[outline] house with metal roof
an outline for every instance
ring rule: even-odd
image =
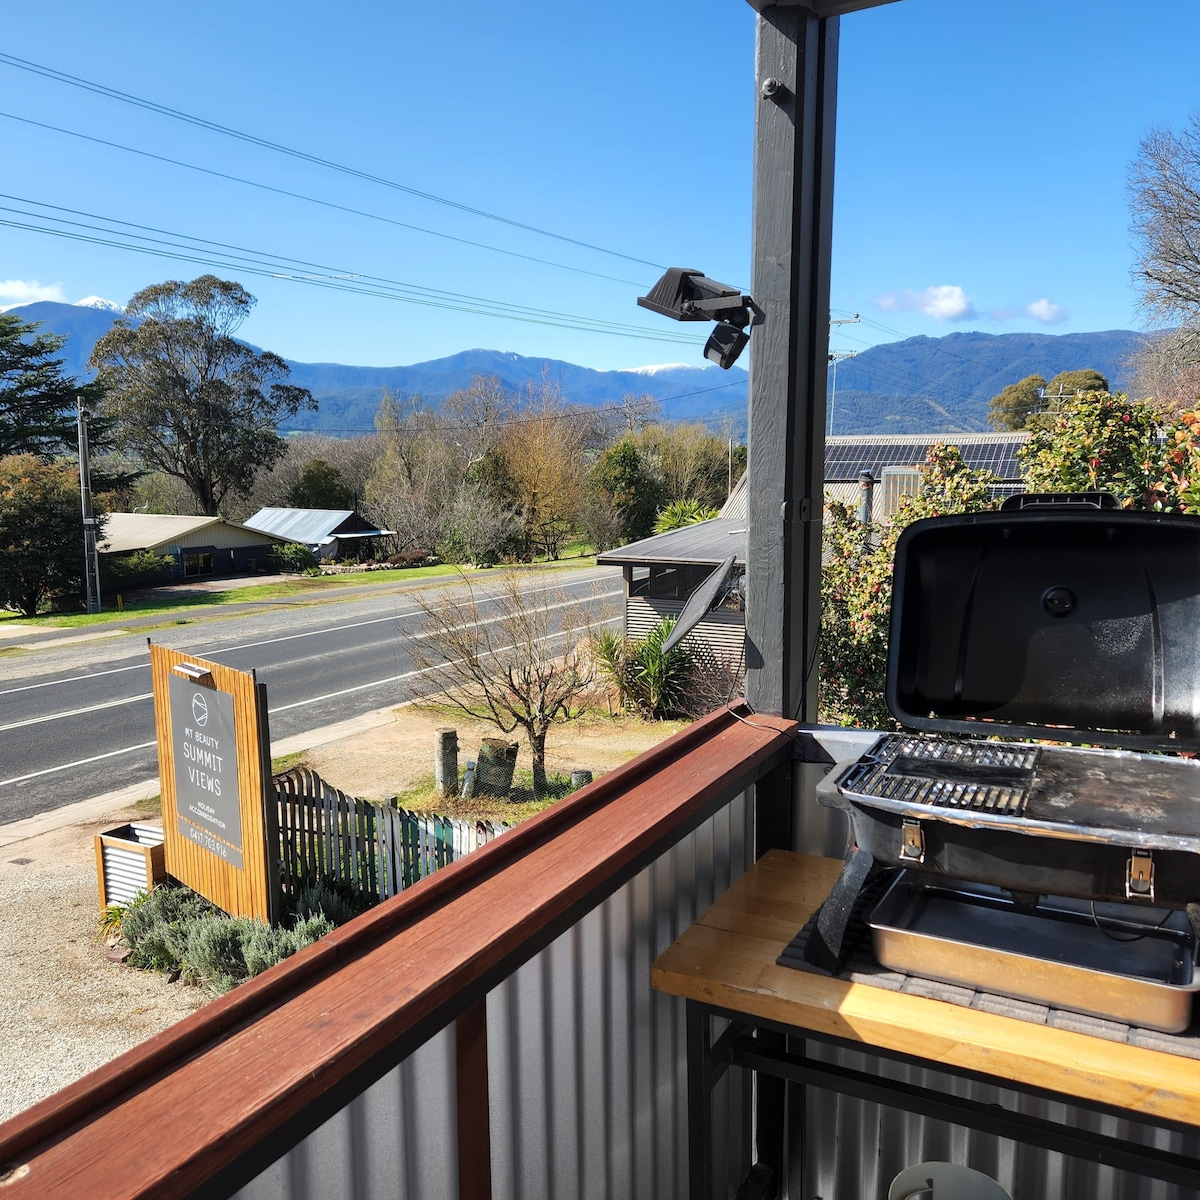
[[[328,510],[264,507],[246,521],[246,527],[309,546],[320,561],[335,561],[342,558],[359,559],[370,556],[370,551],[379,539],[392,535],[394,531],[379,528],[366,521],[354,510]]]
[[[599,554],[598,564],[622,566],[625,583],[625,630],[628,637],[641,638],[663,617],[679,617],[687,600],[711,573],[731,555],[735,557],[734,582],[745,572],[747,557],[748,499],[747,474],[742,474],[717,518],[654,536]],[[930,447],[940,443],[955,445],[972,470],[988,471],[998,479],[992,491],[1000,497],[1023,491],[1018,452],[1029,436],[1023,432],[974,434],[856,435],[827,437],[825,449],[824,502],[839,501],[860,509],[865,473],[871,476],[873,520],[887,520],[907,497],[920,492],[923,467]],[[739,589],[733,588],[721,606],[702,620],[683,642],[693,649],[703,646],[735,662],[742,654],[745,624]]]
[[[291,539],[252,529],[220,517],[167,515],[130,512],[110,512],[104,518],[102,539],[97,548],[101,555],[116,556],[142,551],[171,557],[173,561],[172,578],[179,579],[253,572],[264,563],[272,548]]]
[[[743,474],[717,518],[646,538],[597,555],[597,564],[621,566],[624,578],[626,636],[642,639],[664,617],[679,618],[688,599],[716,569],[733,556],[734,566],[730,585],[718,607],[708,613],[683,641],[693,652],[704,650],[737,664],[744,649],[745,617],[741,590],[735,585],[745,570],[747,550],[746,478]]]

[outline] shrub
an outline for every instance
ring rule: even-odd
[[[140,588],[157,586],[169,582],[172,577],[174,561],[170,555],[158,555],[146,549],[122,555],[106,555],[101,559],[100,578],[102,590],[108,592],[121,592]]]
[[[290,906],[294,919],[299,921],[322,916],[328,919],[335,926],[343,924],[363,910],[362,905],[357,905],[347,889],[325,881],[319,881],[303,888],[293,897]]]
[[[205,918],[189,924],[180,964],[185,980],[198,984],[219,995],[249,977],[243,947],[244,943],[262,923],[249,918],[233,918],[223,916]]]
[[[693,658],[682,645],[664,654],[662,648],[675,623],[673,618],[664,618],[648,632],[645,638],[634,640],[609,630],[602,631],[592,639],[592,653],[603,676],[619,691],[623,704],[653,719],[689,714],[689,684],[693,671]]]
[[[129,961],[132,965],[148,969],[170,970],[180,966],[186,949],[188,928],[196,920],[225,915],[200,895],[184,887],[161,886],[148,893],[141,893],[123,909],[120,919],[121,936],[131,950]]]
[[[309,900],[318,902],[317,912],[299,910],[289,926],[274,928],[254,918],[232,918],[202,897],[184,886],[163,886],[148,894],[142,893],[117,912],[105,912],[108,928],[118,919],[121,936],[131,951],[128,962],[136,967],[166,971],[179,970],[183,979],[219,995],[305,947],[335,927],[335,920],[319,907],[323,903],[349,916],[353,915],[330,889],[312,888]]]
[[[301,573],[317,568],[317,558],[309,547],[296,543],[284,543],[273,546],[267,557],[267,565],[269,570],[276,573],[290,572]]]
[[[659,512],[654,525],[654,533],[661,534],[710,520],[719,516],[719,509],[705,505],[697,499],[672,500]]]
[[[247,974],[252,977],[284,960],[334,929],[336,924],[325,916],[319,914],[298,918],[291,928],[274,928],[260,922],[253,922],[254,927],[243,940],[242,949]]]

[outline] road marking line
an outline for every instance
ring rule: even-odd
[[[0,725],[0,732],[3,732],[94,712],[139,702],[153,698],[153,692],[140,694],[132,697],[113,700],[71,710],[64,711]]]
[[[51,680],[4,690],[0,690],[0,696],[8,695],[26,691],[69,683],[76,683],[113,674],[126,672],[134,670],[149,670],[149,662],[125,667],[55,680]]]
[[[156,741],[152,741],[108,752],[103,754],[41,770],[24,775],[0,781],[0,786],[15,784],[39,777],[125,754],[145,749],[156,745]]]

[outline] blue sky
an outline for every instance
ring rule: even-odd
[[[116,217],[178,247],[180,235],[246,251],[268,274],[333,278],[334,288],[251,274],[231,264],[232,250],[192,242],[191,257],[221,256],[225,266],[185,262],[0,225],[0,304],[99,296],[122,303],[146,284],[211,271],[240,279],[260,301],[243,335],[292,359],[382,365],[417,362],[480,346],[606,368],[701,360],[696,332],[635,308],[635,298],[666,265],[694,266],[730,284],[749,286],[754,14],[745,0],[613,0],[593,7],[533,0],[511,7],[465,0],[456,5],[221,1],[142,8],[69,0],[6,9],[0,52],[353,168],[387,184],[331,170],[0,62],[0,220],[47,227],[50,215],[82,225],[54,227],[109,241],[126,239],[88,229]],[[957,330],[1062,332],[1137,327],[1125,176],[1140,139],[1154,125],[1181,125],[1200,105],[1193,47],[1200,43],[1200,6],[1193,0],[1149,0],[1135,12],[1114,0],[1010,0],[1002,4],[905,0],[843,19],[832,308],[836,317],[861,312],[863,324],[835,329],[834,349]],[[644,337],[559,327],[565,321],[630,325]],[[358,292],[412,293],[412,287],[443,292],[418,305]],[[516,321],[466,311],[483,300],[532,319]],[[31,120],[142,151],[141,155],[30,124]]]

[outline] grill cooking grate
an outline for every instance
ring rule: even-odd
[[[1020,816],[1026,811],[1040,748],[1007,744],[963,742],[895,734],[882,737],[873,750],[850,769],[840,784],[846,791],[870,798],[885,798],[934,806],[992,812]]]

